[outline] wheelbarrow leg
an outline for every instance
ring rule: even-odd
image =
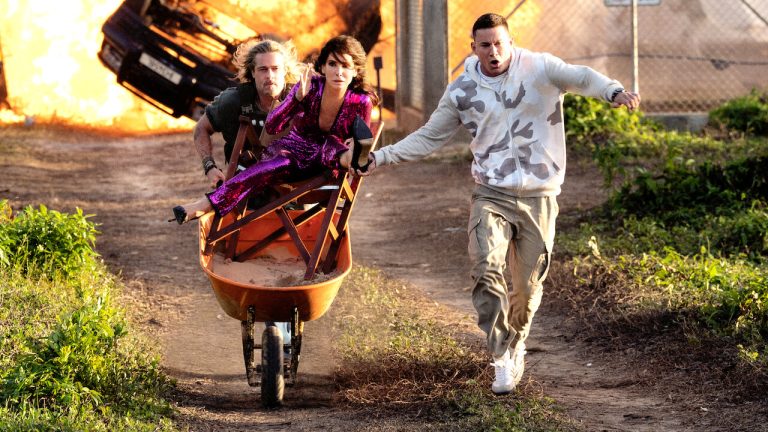
[[[254,320],[255,312],[254,306],[249,306],[247,310],[247,318],[245,321],[241,321],[241,325],[243,348],[243,352],[247,379],[249,386],[260,386],[260,379],[256,362],[255,350],[261,347],[255,344],[255,324]]]
[[[298,368],[300,357],[303,331],[304,323],[300,320],[298,308],[294,307],[293,311],[293,315],[291,323],[291,350],[292,354],[290,360],[290,373],[287,374],[290,385],[294,385],[297,379]]]

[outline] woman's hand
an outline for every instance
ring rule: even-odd
[[[298,101],[302,101],[304,97],[308,94],[311,86],[311,79],[316,73],[313,68],[312,64],[306,64],[304,70],[301,74],[299,78],[299,87],[296,91],[295,96]]]
[[[349,149],[341,154],[339,158],[339,163],[341,167],[349,169],[351,173],[352,171],[351,164],[353,152],[352,147],[352,139],[350,138],[345,141]]]
[[[219,168],[215,167],[210,169],[206,175],[206,176],[210,183],[210,186],[213,188],[217,187],[219,183],[225,181],[225,175]]]
[[[376,167],[376,161],[373,153],[369,153],[368,158],[368,164],[365,171],[350,169],[353,175],[364,177],[368,176],[372,174]]]

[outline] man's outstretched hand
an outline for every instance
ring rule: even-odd
[[[614,100],[611,104],[611,108],[617,108],[621,106],[626,106],[631,112],[638,108],[641,100],[639,93],[638,93],[624,91],[617,94]]]
[[[350,147],[350,149],[341,154],[339,161],[340,165],[344,168],[348,169],[350,174],[364,177],[370,175],[376,167],[375,159],[372,152],[368,155],[369,164],[364,172],[358,169],[359,170],[354,169],[351,165],[353,155],[353,151],[351,147],[353,144],[351,138],[344,142]]]
[[[368,176],[375,170],[376,166],[376,162],[373,153],[369,153],[368,158],[368,164],[365,171],[357,170],[350,168],[351,174],[363,177]]]

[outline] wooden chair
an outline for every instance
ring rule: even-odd
[[[306,264],[305,280],[311,279],[319,272],[326,274],[335,269],[338,249],[347,233],[349,218],[363,178],[350,175],[347,171],[329,170],[319,175],[299,183],[288,184],[275,188],[278,197],[256,209],[247,209],[247,198],[233,211],[234,218],[215,216],[206,240],[205,253],[210,255],[218,243],[225,242],[224,253],[227,258],[241,262],[249,259],[272,242],[287,234],[292,240]],[[269,235],[244,250],[238,251],[237,243],[240,229],[250,223],[258,223],[259,219],[273,212],[283,224]],[[249,117],[240,116],[240,125],[226,174],[227,179],[231,178],[237,171],[239,157],[247,140],[256,149],[261,148],[259,141]],[[310,251],[296,229],[323,210],[326,210]],[[372,124],[375,148],[382,130],[382,122]],[[293,203],[303,204],[303,209],[289,211],[288,207]]]

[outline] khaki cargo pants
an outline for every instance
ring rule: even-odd
[[[487,346],[492,355],[499,357],[513,344],[522,344],[528,336],[533,317],[540,304],[542,295],[542,283],[547,276],[554,239],[556,218],[559,210],[555,197],[518,198],[504,194],[482,185],[477,185],[473,193],[468,230],[469,238],[469,255],[471,263],[471,276],[473,283],[472,300],[478,315],[478,325],[487,334]],[[508,263],[511,275],[511,291],[507,286],[504,275]]]

